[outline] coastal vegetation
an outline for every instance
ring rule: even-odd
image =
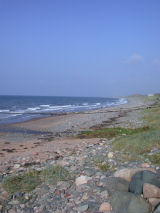
[[[14,175],[9,176],[3,181],[2,185],[5,190],[12,194],[18,192],[29,192],[36,188],[36,187],[42,183],[46,182],[50,183],[55,184],[59,181],[67,180],[69,178],[69,174],[67,170],[61,166],[59,165],[55,165],[57,166],[51,166],[47,167],[41,171],[31,170],[25,173]]]
[[[146,155],[154,149],[157,149],[157,151],[160,147],[160,106],[154,105],[155,106],[142,110],[143,118],[145,122],[148,126],[148,130],[143,132],[132,135],[129,135],[126,137],[117,138],[112,145],[114,151],[119,151],[123,153],[124,160],[128,159],[132,160],[148,158],[151,162],[157,163],[158,161],[157,159],[159,155],[160,154]]]
[[[160,100],[160,94],[156,94],[156,95],[145,97],[147,101],[151,102],[150,107],[140,110],[140,114],[142,115],[144,126],[136,128],[124,128],[120,127],[106,128],[102,128],[94,130],[81,132],[78,136],[80,138],[105,138],[110,139],[115,138],[111,145],[113,151],[119,153],[122,162],[129,161],[139,160],[143,160],[148,159],[151,163],[155,164],[160,165],[160,153],[155,153],[149,154],[154,149],[160,149],[160,108],[159,104]],[[108,165],[103,165],[103,162],[99,163],[99,169],[104,170],[109,169]]]
[[[122,136],[131,135],[147,131],[149,130],[149,126],[146,126],[142,127],[133,129],[129,128],[116,127],[110,128],[102,128],[91,131],[84,131],[79,134],[78,135],[79,138],[106,138],[110,139],[118,136]]]
[[[106,138],[110,139],[118,136],[122,136],[131,135],[147,131],[149,130],[149,127],[147,126],[142,127],[133,129],[127,128],[118,127],[108,128],[104,128],[98,129],[91,131],[84,131],[79,134],[78,135],[79,138]]]

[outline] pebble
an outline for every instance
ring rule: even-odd
[[[99,212],[106,212],[106,211],[110,212],[112,208],[110,204],[111,203],[105,202],[101,204],[99,208]]]
[[[19,201],[18,200],[13,200],[7,203],[11,205],[15,205],[19,204]]]
[[[77,209],[78,212],[83,212],[87,210],[88,208],[88,204],[85,205],[81,206],[80,205]]]
[[[113,152],[109,152],[108,154],[108,158],[113,158],[114,154]]]
[[[116,184],[112,180],[116,177],[120,177],[129,181],[135,172],[146,169],[156,172],[154,168],[148,167],[145,162],[127,162],[123,165],[119,165],[120,153],[113,153],[110,145],[111,141],[107,140],[100,140],[100,144],[91,144],[86,147],[79,147],[74,153],[70,150],[66,151],[60,159],[56,160],[50,156],[48,162],[41,162],[40,159],[37,159],[38,164],[32,162],[32,160],[28,158],[19,160],[18,164],[14,158],[14,163],[10,170],[16,174],[21,173],[22,170],[34,169],[40,172],[40,171],[49,166],[60,164],[58,165],[63,165],[64,168],[69,171],[70,177],[69,179],[64,179],[59,181],[55,184],[43,183],[30,193],[21,193],[21,196],[17,197],[11,197],[0,185],[0,199],[10,208],[10,212],[30,213],[51,212],[59,213],[66,212],[74,213],[81,212],[111,212],[112,207],[109,202],[110,198],[110,193],[109,189],[116,188],[118,187],[105,188],[109,185]],[[116,165],[117,170],[114,174],[113,170],[107,169],[104,171],[100,169],[97,165],[104,165],[107,163],[111,168]],[[158,200],[149,197],[149,201],[153,207]],[[119,184],[119,188],[123,189],[121,181]],[[25,167],[19,162],[22,160]],[[24,200],[24,203],[16,199]],[[7,171],[4,175],[7,176]],[[143,164],[146,165],[141,168]],[[28,166],[26,167],[26,162]]]
[[[87,184],[87,182],[93,178],[86,176],[81,176],[77,178],[76,178],[75,182],[76,186],[79,186],[83,184]]]
[[[19,164],[15,164],[14,167],[14,169],[16,169],[20,168],[21,165]]]

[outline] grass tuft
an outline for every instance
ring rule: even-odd
[[[98,163],[98,167],[101,171],[105,172],[109,170],[110,170],[110,166],[109,163],[105,162],[107,163],[101,164],[103,163],[99,164]]]
[[[40,180],[39,173],[36,171],[29,171],[29,172],[20,175],[10,176],[8,177],[3,181],[2,185],[4,189],[11,193],[20,192],[27,192],[31,191],[37,186],[41,183],[41,178]]]
[[[58,166],[50,166],[43,170],[42,170],[40,175],[42,180],[44,181],[42,182],[46,182],[55,183],[59,181],[63,181],[68,179],[69,178],[69,174],[67,170],[61,166],[57,165]]]
[[[149,155],[144,156],[149,159],[151,163],[156,164],[160,166],[160,153],[155,153],[157,154]]]
[[[50,166],[39,172],[34,170],[21,174],[12,176],[8,176],[2,183],[3,188],[7,191],[12,194],[18,192],[29,192],[33,190],[39,185],[43,182],[48,182],[54,184],[59,181],[66,180],[69,178],[69,174],[67,170],[64,168],[58,165],[56,166]]]

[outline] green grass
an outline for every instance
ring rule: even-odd
[[[3,182],[2,185],[4,189],[11,193],[20,192],[27,192],[31,191],[35,188],[41,183],[41,178],[40,180],[39,173],[36,171],[29,171],[29,172],[19,175],[11,176],[7,177]]]
[[[29,192],[33,190],[39,185],[44,182],[47,182],[55,184],[55,183],[59,181],[66,180],[69,178],[69,174],[67,170],[64,168],[58,165],[56,166],[50,166],[39,172],[34,170],[21,174],[18,175],[8,176],[2,183],[3,188],[7,191],[12,194],[18,192]]]
[[[148,131],[149,127],[147,126],[144,127],[132,129],[128,128],[115,127],[113,128],[103,128],[91,131],[83,131],[82,133],[78,134],[78,137],[81,138],[106,138],[110,139],[118,136],[131,135],[142,132],[147,131]]]
[[[117,138],[112,145],[112,147],[114,151],[119,150],[122,154],[122,158],[125,160],[135,160],[144,159],[146,158],[146,154],[151,151],[154,147],[160,149],[160,108],[159,106],[155,107],[155,106],[152,108],[146,109],[142,111],[144,119],[148,126],[149,127],[147,131],[139,132],[135,134],[129,135],[125,137]],[[154,162],[153,158],[157,156],[153,156],[152,158],[152,162]]]
[[[43,170],[42,170],[40,175],[42,180],[44,181],[42,182],[46,182],[53,183],[53,184],[59,181],[63,181],[68,179],[69,178],[69,174],[68,171],[61,166],[57,165],[58,166],[50,166]]]
[[[126,137],[127,138],[120,138],[116,140],[113,144],[113,149],[116,150],[122,151],[127,153],[128,152],[132,154],[143,154],[150,151],[153,147],[160,147],[160,131],[158,130],[152,130],[152,131],[140,133]]]
[[[102,164],[98,164],[98,168],[102,171],[104,172],[110,170],[110,166],[109,163],[105,162],[107,163]]]
[[[144,156],[149,159],[152,164],[156,164],[156,165],[160,166],[160,153],[155,153],[157,154],[149,155]]]

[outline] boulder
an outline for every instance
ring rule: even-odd
[[[126,168],[119,170],[114,173],[114,177],[119,177],[125,179],[125,180],[130,182],[133,175],[139,171],[143,171],[146,170],[151,171],[156,173],[156,170],[152,168],[137,168],[135,169]]]
[[[148,200],[150,204],[151,204],[153,208],[157,206],[160,202],[160,198],[149,198]]]
[[[115,191],[112,195],[110,200],[113,211],[113,212],[120,213],[151,213],[151,205],[146,202],[141,196],[136,195],[129,192]]]
[[[129,191],[136,194],[140,194],[139,195],[143,193],[143,184],[145,183],[149,183],[158,187],[160,187],[160,175],[156,173],[154,173],[150,171],[144,170],[146,171],[140,171],[138,172],[134,175],[133,176],[130,183],[129,187]]]
[[[143,186],[143,194],[144,198],[160,198],[160,188],[159,188],[156,186],[149,183],[144,183]]]
[[[109,177],[101,180],[103,183],[103,189],[107,190],[110,196],[114,191],[124,191],[128,192],[129,186],[129,182],[128,182],[123,179],[116,177]]]
[[[83,176],[81,176],[77,178],[76,178],[75,182],[76,186],[81,186],[79,185],[85,184],[90,180],[93,178],[86,176],[81,175]]]
[[[154,213],[160,213],[160,203],[155,210]]]

